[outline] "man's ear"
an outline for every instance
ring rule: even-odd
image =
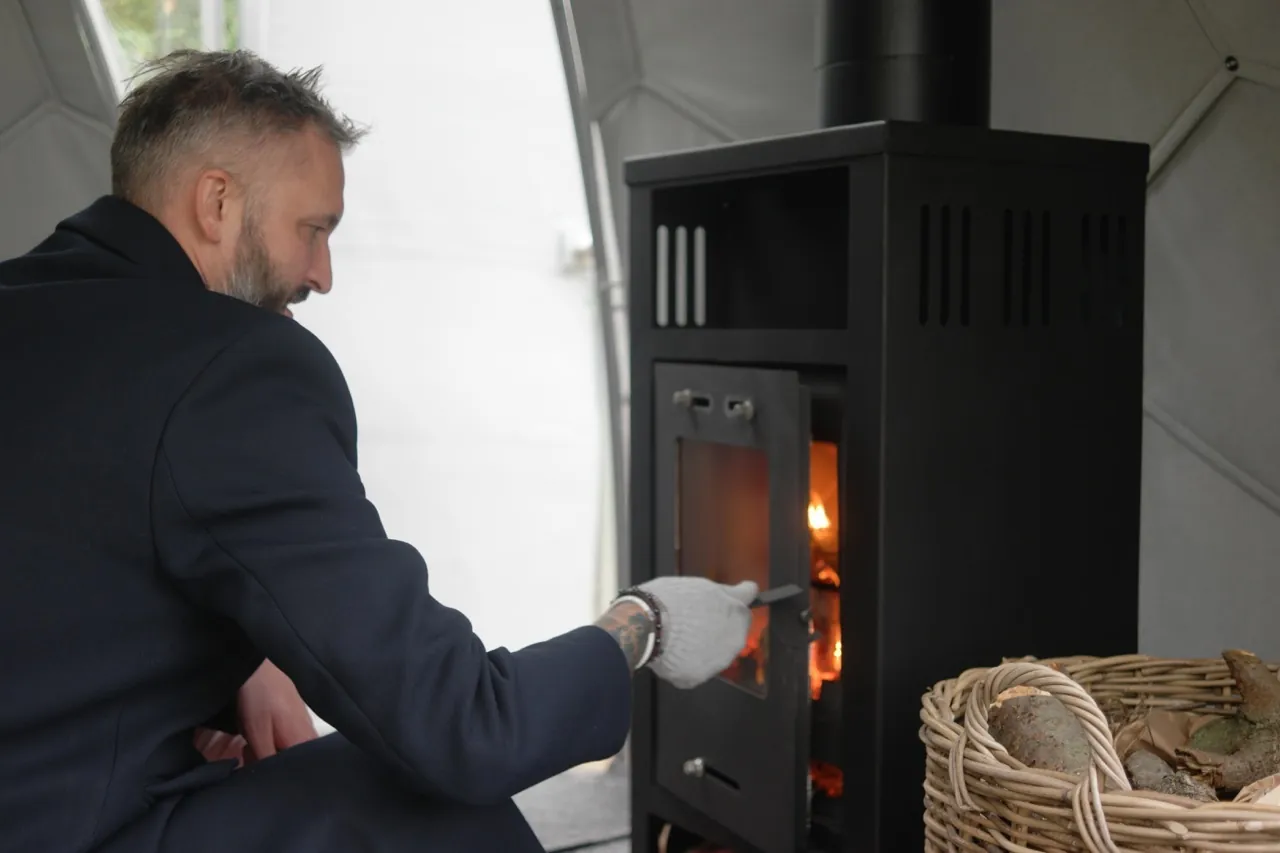
[[[237,204],[232,192],[232,180],[230,174],[222,169],[206,169],[198,175],[195,191],[195,217],[197,228],[204,239],[213,243],[219,243],[231,237],[229,230],[236,227],[234,223]]]

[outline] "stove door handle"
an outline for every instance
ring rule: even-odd
[[[800,586],[793,584],[788,584],[760,593],[749,605],[752,609],[763,606],[768,606],[781,601],[787,600],[805,592]]]

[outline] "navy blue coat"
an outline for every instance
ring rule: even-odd
[[[238,687],[266,656],[291,677],[308,705],[415,797],[477,805],[495,803],[566,768],[619,751],[629,725],[630,674],[615,641],[596,627],[584,627],[520,651],[486,651],[464,615],[432,599],[425,563],[413,547],[388,538],[356,472],[356,417],[341,370],[321,342],[294,321],[208,291],[183,251],[160,222],[122,200],[106,197],[69,219],[31,253],[0,264],[0,774],[0,851],[86,851],[124,833],[159,838],[136,827],[168,822],[191,793],[231,783],[231,763],[206,764],[191,745],[192,731],[231,705]]]

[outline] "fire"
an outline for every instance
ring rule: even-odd
[[[819,700],[824,682],[839,680],[842,661],[841,630],[839,612],[840,573],[830,564],[838,561],[838,538],[821,497],[815,492],[812,496],[807,510],[811,544],[811,630],[818,634],[809,649],[809,679],[811,700]]]
[[[826,513],[824,506],[820,499],[816,499],[808,505],[808,523],[811,531],[826,530],[830,528],[831,524],[830,520]]]
[[[814,443],[811,464],[813,488],[807,508],[807,516],[810,535],[810,632],[816,635],[809,645],[808,662],[810,696],[813,701],[819,700],[825,683],[839,680],[842,668],[842,645],[840,612],[839,519],[834,446]],[[737,659],[721,674],[724,678],[745,688],[764,691],[768,665],[768,608],[754,610],[747,640]],[[834,511],[830,515],[826,507],[829,502]]]

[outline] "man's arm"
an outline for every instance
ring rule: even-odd
[[[416,549],[387,537],[374,507],[366,499],[355,465],[355,419],[345,382],[327,350],[303,328],[280,318],[228,348],[207,367],[174,409],[163,436],[153,479],[153,522],[160,563],[192,603],[236,622],[262,653],[293,680],[306,702],[348,739],[400,770],[421,789],[472,803],[500,800],[574,765],[617,753],[629,728],[630,684],[627,660],[616,641],[592,625],[516,652],[486,650],[465,616],[431,597],[426,566]]]

